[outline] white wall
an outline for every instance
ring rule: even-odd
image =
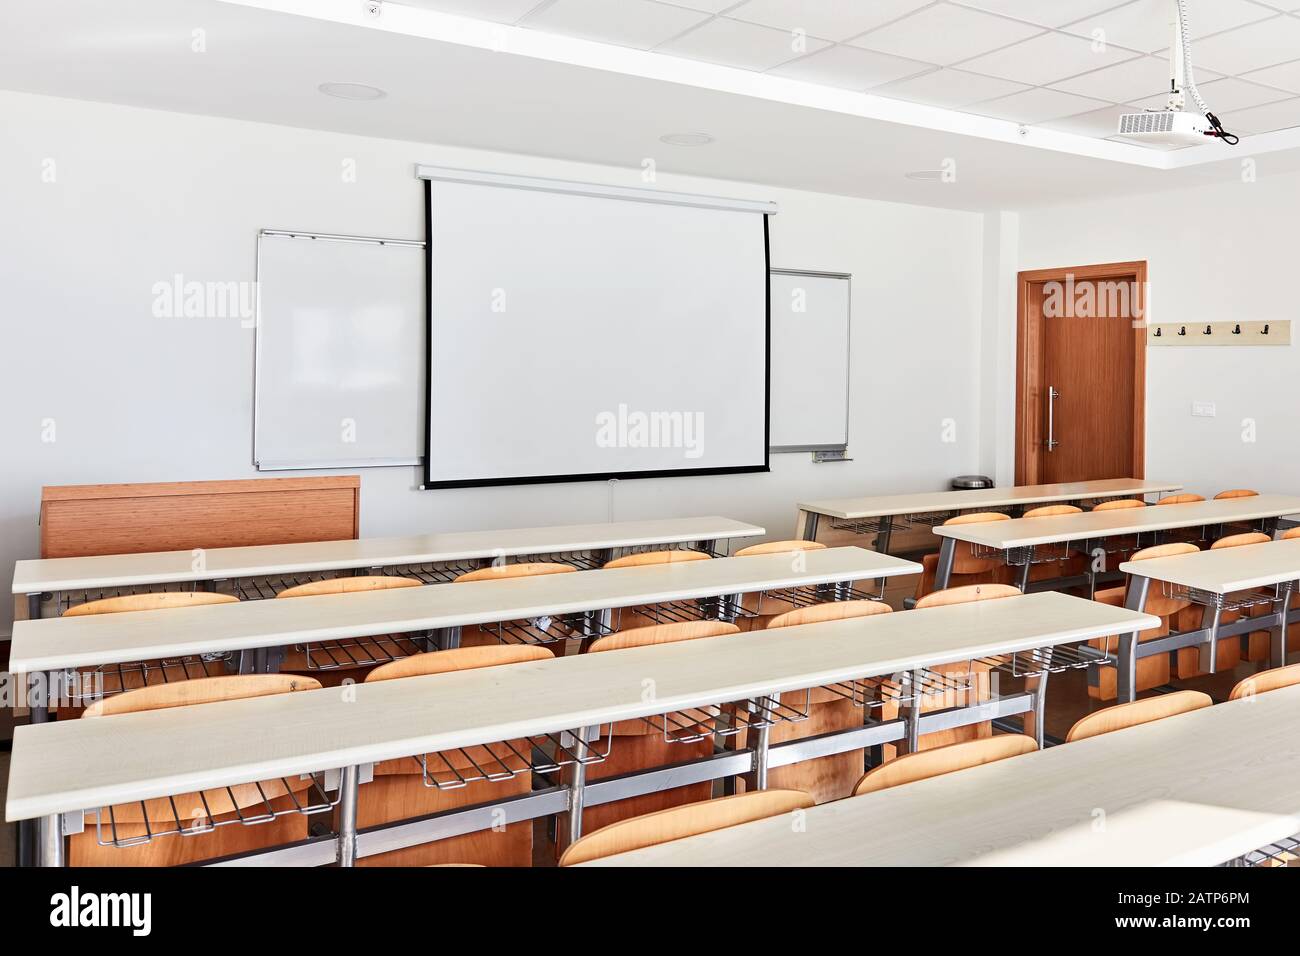
[[[253,333],[234,318],[155,318],[152,286],[179,273],[189,281],[253,281],[256,231],[261,227],[422,238],[421,188],[412,171],[417,161],[640,186],[641,156],[619,169],[0,92],[0,281],[3,328],[0,435],[0,573],[8,582],[13,559],[37,555],[39,488],[45,484],[256,477],[251,462]],[[717,513],[763,523],[773,535],[788,536],[798,498],[931,488],[980,465],[978,354],[981,316],[982,215],[663,175],[659,187],[777,201],[782,207],[770,230],[773,265],[854,273],[851,463],[813,465],[808,455],[774,456],[771,474],[509,487],[420,493],[415,469],[363,469],[362,533],[368,535]],[[355,182],[342,176],[348,161],[355,163]],[[8,631],[7,601],[0,630]]]
[[[1100,262],[1148,260],[1152,322],[1269,321],[1300,319],[1293,282],[1297,266],[1296,222],[1300,222],[1300,174],[1269,175],[1263,159],[1256,182],[1242,181],[1233,167],[1224,183],[1161,193],[1023,212],[1020,217],[1019,269],[1050,268]],[[1147,357],[1147,477],[1186,482],[1189,490],[1209,496],[1227,488],[1248,487],[1263,491],[1296,492],[1300,483],[1300,349],[1292,348],[1150,348]],[[1191,403],[1202,400],[1217,403],[1216,418],[1192,418]],[[1256,441],[1244,440],[1249,420],[1254,422]],[[1014,310],[1004,316],[1013,328]]]

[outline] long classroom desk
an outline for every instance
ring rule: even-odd
[[[928,516],[953,514],[961,511],[1011,509],[1018,512],[1028,506],[1122,497],[1140,497],[1180,490],[1181,484],[1128,478],[1065,483],[1002,487],[987,489],[927,492],[884,496],[844,498],[802,502],[797,505],[796,536],[806,540],[816,540],[820,518],[826,517],[849,529],[878,535],[875,550],[887,552],[895,518],[918,519]]]
[[[176,658],[415,632],[452,632],[439,635],[439,646],[455,646],[455,629],[467,626],[694,600],[916,574],[921,567],[913,562],[853,547],[799,552],[797,561],[788,553],[781,553],[382,590],[98,615],[64,617],[15,622],[10,659],[12,672],[33,674],[165,658]]]
[[[40,618],[42,596],[74,592],[100,592],[144,587],[185,584],[211,588],[216,582],[315,574],[323,572],[441,565],[535,555],[569,555],[592,552],[606,559],[619,549],[698,543],[704,550],[712,550],[718,541],[764,535],[763,527],[723,517],[709,516],[516,529],[437,533],[408,536],[164,552],[16,561],[12,586],[17,618]]]
[[[1127,729],[809,809],[796,830],[784,815],[593,861],[598,866],[926,866],[945,865],[1070,866],[1215,866],[1300,833],[1300,687],[1292,687],[1171,717]]]
[[[1172,635],[1143,643],[1148,654],[1161,653],[1188,646],[1200,646],[1202,658],[1201,668],[1212,673],[1217,667],[1217,645],[1221,639],[1266,629],[1271,631],[1270,667],[1278,667],[1286,664],[1288,626],[1293,615],[1288,606],[1300,576],[1300,538],[1120,564],[1120,570],[1129,575],[1128,601],[1130,606],[1143,606],[1153,582],[1206,608],[1203,630]],[[1241,610],[1270,604],[1270,614],[1243,616],[1231,624],[1220,623],[1224,610]],[[1126,679],[1132,684],[1133,674],[1121,675],[1121,683]]]
[[[747,633],[708,639],[352,686],[345,695],[338,688],[16,728],[5,812],[8,820],[42,819],[42,862],[61,863],[64,826],[75,832],[93,808],[273,777],[340,770],[340,834],[271,852],[279,861],[351,864],[357,857],[509,822],[569,811],[572,835],[581,834],[581,807],[703,780],[748,773],[761,789],[769,767],[894,741],[913,742],[924,732],[993,718],[999,701],[921,715],[917,696],[899,719],[769,747],[766,727],[751,735],[746,749],[642,774],[586,783],[579,764],[567,786],[356,833],[356,791],[364,764],[545,733],[576,732],[588,740],[601,724],[883,675],[914,673],[938,664],[1079,642],[1118,631],[1150,628],[1157,618],[1054,592]]]

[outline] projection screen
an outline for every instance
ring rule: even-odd
[[[774,204],[420,166],[416,173],[426,181],[428,308],[428,426],[425,487],[438,487],[760,471],[767,469],[769,333],[767,216],[776,212]]]

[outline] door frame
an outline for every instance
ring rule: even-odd
[[[1119,279],[1131,277],[1136,286],[1135,307],[1142,319],[1133,329],[1134,343],[1133,438],[1132,457],[1134,474],[1122,477],[1145,478],[1146,316],[1147,261],[1143,260],[1023,271],[1018,273],[1015,432],[1015,481],[1017,485],[1041,483],[1042,455],[1041,429],[1042,409],[1032,399],[1042,388],[1045,331],[1041,305],[1032,294],[1032,286],[1052,280],[1065,281],[1067,274],[1078,280]]]

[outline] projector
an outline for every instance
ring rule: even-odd
[[[1163,110],[1121,114],[1118,135],[1149,145],[1178,146],[1198,145],[1206,142],[1206,137],[1216,135],[1208,119],[1201,114],[1176,110]]]

